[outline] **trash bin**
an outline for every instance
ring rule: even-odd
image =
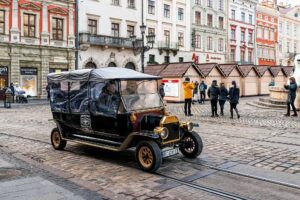
[[[12,92],[8,87],[5,93],[5,98],[4,103],[5,101],[4,106],[6,108],[11,108],[11,104],[13,99],[11,98],[13,98],[12,93]]]

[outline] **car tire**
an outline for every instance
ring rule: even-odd
[[[51,133],[51,138],[50,136],[51,143],[54,149],[58,150],[62,150],[66,147],[67,141],[62,139],[60,132],[58,128],[54,128]]]
[[[182,144],[180,148],[179,149],[184,156],[188,158],[194,158],[198,157],[201,153],[203,148],[203,143],[201,137],[195,132],[186,132],[183,137],[181,141]]]
[[[152,141],[140,141],[136,147],[136,160],[140,168],[144,171],[150,172],[154,172],[159,168],[162,163],[162,157],[161,150],[156,142]]]

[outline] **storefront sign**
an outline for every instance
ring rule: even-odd
[[[1,65],[0,70],[0,75],[4,76],[8,75],[8,67],[2,67]]]
[[[165,96],[174,97],[179,97],[179,81],[177,80],[163,80],[164,86]]]
[[[37,68],[21,68],[21,75],[37,75]]]
[[[68,71],[68,69],[52,68],[49,68],[49,73],[58,73],[58,74],[65,71]]]

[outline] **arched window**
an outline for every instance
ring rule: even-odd
[[[117,67],[115,63],[114,62],[110,62],[108,65],[108,67]]]
[[[134,63],[130,62],[128,62],[125,66],[125,68],[132,69],[132,70],[136,70]]]
[[[85,66],[86,69],[96,69],[97,68],[96,64],[92,62],[88,62]]]

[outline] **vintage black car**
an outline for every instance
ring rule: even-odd
[[[203,146],[202,141],[199,135],[192,131],[194,125],[189,122],[180,122],[177,117],[169,114],[166,110],[163,102],[158,93],[158,83],[161,78],[137,72],[126,68],[111,67],[109,68],[76,70],[71,72],[61,72],[60,74],[50,73],[48,76],[48,83],[50,87],[50,102],[54,120],[57,126],[52,130],[51,137],[51,142],[54,148],[58,150],[64,149],[68,140],[69,141],[80,143],[114,151],[122,151],[134,147],[136,148],[136,159],[139,166],[143,170],[152,172],[158,169],[162,162],[162,158],[177,154],[180,150],[183,155],[190,158],[196,158],[202,151]]]

